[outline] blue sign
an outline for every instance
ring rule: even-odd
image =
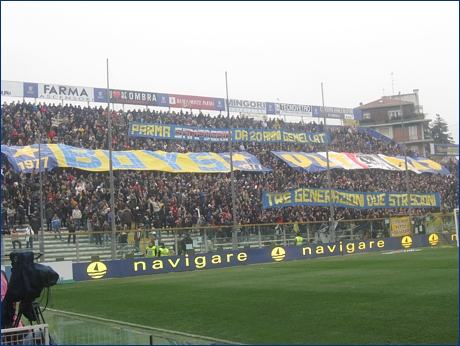
[[[276,115],[276,108],[275,103],[271,102],[266,102],[266,114],[269,115]]]
[[[169,95],[167,94],[157,94],[157,98],[158,106],[165,107],[169,107]]]
[[[214,104],[215,110],[220,111],[225,111],[226,109],[226,103],[224,99],[222,98],[215,98],[214,100]]]
[[[312,106],[312,116],[315,117],[321,117],[321,107],[319,106]]]
[[[101,102],[106,103],[107,101],[107,89],[98,88],[94,88],[94,102]]]
[[[353,109],[354,119],[354,120],[358,120],[358,121],[363,119],[362,114],[362,110],[360,109]]]
[[[38,83],[32,83],[24,82],[24,89],[23,91],[24,97],[33,98],[38,98]]]

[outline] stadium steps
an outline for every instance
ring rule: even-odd
[[[453,236],[449,233],[437,233],[438,237],[439,237],[439,241],[438,245],[441,246],[447,246],[451,247],[456,246],[456,242],[450,240],[449,237]]]
[[[79,246],[77,255],[77,246],[73,242],[72,237],[70,245],[67,242],[69,233],[66,228],[62,226],[61,231],[62,241],[59,237],[55,240],[54,233],[45,231],[44,241],[45,243],[45,262],[57,261],[90,262],[94,256],[99,256],[100,261],[111,260],[112,258],[111,243],[109,238],[109,243],[99,246],[89,242],[89,234],[75,232]],[[134,252],[133,243],[123,244],[118,244],[116,249],[117,259],[123,259],[127,254],[131,254],[135,257],[144,257],[144,240],[141,238],[140,245],[141,252]],[[168,236],[167,232],[163,231],[161,241],[164,242],[166,247],[170,249],[171,253],[174,253],[175,246],[174,235],[172,231]],[[7,256],[14,250],[10,236],[2,236],[2,254]],[[22,244],[22,250],[16,247],[16,251],[31,251],[26,248],[25,236],[22,234],[18,237]],[[35,236],[35,238],[32,251],[38,253],[40,248],[39,236]],[[231,245],[225,244],[222,250],[231,250]],[[199,245],[193,249],[197,253],[201,252]],[[24,232],[26,228],[17,228],[20,233]],[[148,243],[149,239],[148,237],[145,242]]]
[[[75,232],[79,245],[77,255],[77,246],[72,243],[72,237],[69,245],[67,241],[69,233],[66,228],[62,226],[61,231],[62,240],[54,238],[54,233],[45,231],[44,242],[45,240],[45,262],[57,261],[90,262],[95,256],[99,256],[99,261],[112,260],[111,242],[99,246],[89,242],[89,234],[84,234],[84,232]],[[116,254],[118,259],[126,258],[127,253],[135,258],[140,257],[144,257],[144,240],[141,238],[140,245],[141,252],[134,252],[133,243],[123,244],[117,244]],[[175,241],[173,231],[168,235],[166,231],[161,231],[161,241],[164,242],[166,247],[170,249],[171,254],[175,254]],[[258,235],[251,235],[245,242],[239,245],[239,249],[247,249],[247,245],[254,249],[259,247]],[[2,254],[8,257],[13,248],[10,236],[2,236]],[[213,252],[232,250],[232,241],[222,244],[215,241]],[[282,241],[265,239],[262,243],[262,247],[273,247],[277,245],[282,245]],[[204,252],[204,246],[199,239],[194,245],[195,254]],[[39,252],[40,247],[39,236],[35,236],[32,252]],[[25,237],[22,233],[19,238],[22,244],[22,251],[30,251],[26,248]],[[148,231],[148,235],[146,241],[147,244],[151,235],[152,231]],[[202,238],[195,234],[192,234],[192,239]],[[26,228],[18,229],[18,231],[23,232]],[[15,248],[18,252],[18,247]]]

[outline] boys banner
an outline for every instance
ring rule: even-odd
[[[262,191],[263,210],[278,207],[284,207],[305,205],[310,206],[330,206],[330,191],[332,194],[332,202],[333,206],[360,209],[391,208],[408,207],[408,194],[400,192],[379,192],[375,193],[371,192],[359,192],[340,190],[331,190],[324,188],[317,189],[301,188],[289,191],[277,193]],[[411,193],[410,198],[411,206],[418,208],[440,207],[440,197],[439,193]]]
[[[16,171],[30,173],[34,169],[39,170],[39,155],[41,162],[41,169],[50,170],[56,167],[72,167],[89,171],[109,171],[109,150],[91,150],[59,144],[45,144],[41,146],[39,154],[38,144],[29,146],[10,146],[2,145],[1,150]],[[163,151],[134,150],[130,151],[112,151],[112,164],[114,170],[152,170],[168,172],[197,173],[225,173],[230,172],[230,157],[228,153],[214,153],[210,152],[190,153],[167,153]],[[237,152],[232,154],[233,168],[237,170],[255,172],[271,172],[272,170],[261,165],[260,161],[254,156],[246,152]]]
[[[160,124],[133,122],[130,125],[128,135],[134,137],[154,138],[180,140],[204,141],[217,142],[228,141],[229,130],[224,128],[214,129],[189,126],[166,124]],[[232,137],[232,141],[237,142],[248,142],[273,143],[278,142],[301,143],[330,143],[330,138],[328,133],[314,133],[292,132],[274,129],[263,130],[244,128],[236,128],[231,130]]]
[[[380,154],[359,154],[345,153],[329,152],[329,169],[344,169],[348,170],[359,169],[377,169],[397,171],[405,171],[405,158],[400,156],[395,157],[391,157]],[[276,152],[271,152],[291,167],[301,172],[306,172],[327,171],[327,156],[325,152],[312,153],[298,152]],[[418,174],[426,172],[431,173],[450,174],[450,171],[443,166],[429,159],[421,157],[415,158],[407,157],[407,169]]]

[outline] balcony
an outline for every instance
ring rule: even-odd
[[[425,115],[423,114],[411,113],[413,114],[405,114],[403,115],[403,119],[404,121],[419,120],[423,120],[425,119]],[[385,121],[386,123],[401,122],[401,116],[392,116],[392,117],[388,119]]]

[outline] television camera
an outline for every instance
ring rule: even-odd
[[[40,296],[44,288],[49,288],[57,283],[59,276],[51,267],[42,264],[34,263],[34,253],[29,251],[25,252],[14,251],[10,253],[10,259],[12,263],[10,280],[9,280],[7,292],[2,303],[2,328],[17,327],[23,314],[29,320],[30,325],[34,322],[40,324],[45,323],[39,304],[34,300]],[[14,320],[15,310],[14,303],[19,302],[19,310],[17,318]],[[37,260],[41,255],[39,253]]]

